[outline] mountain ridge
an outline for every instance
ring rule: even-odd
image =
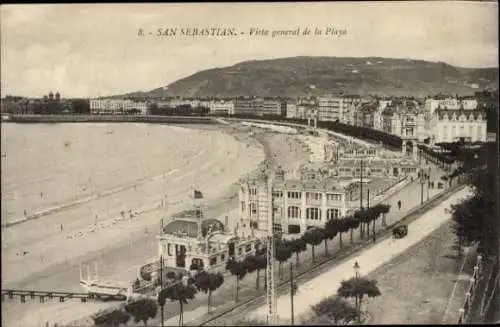
[[[369,95],[402,96],[406,95],[425,96],[439,93],[464,95],[485,89],[498,89],[498,67],[488,68],[469,68],[453,66],[443,62],[436,62],[414,59],[401,59],[377,57],[324,57],[300,56],[274,59],[245,61],[226,67],[217,67],[199,71],[160,88],[145,92],[134,92],[124,95],[155,98],[176,96],[185,97],[231,97],[247,95],[262,96],[277,96],[292,97],[313,95],[318,96],[330,93],[352,93],[362,95]]]

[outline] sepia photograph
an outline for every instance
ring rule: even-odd
[[[0,5],[1,121],[1,325],[6,327],[233,326],[310,325],[379,325],[400,324],[461,325],[500,323],[499,217],[498,212],[499,31],[498,1],[369,1],[309,2],[251,2],[4,4]]]

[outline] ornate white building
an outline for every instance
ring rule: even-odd
[[[267,179],[264,173],[242,181],[239,190],[239,204],[238,213],[242,229],[253,229],[256,235],[266,235],[268,226],[270,207],[274,207],[274,229],[286,234],[302,234],[308,229],[314,227],[322,227],[327,220],[339,218],[345,215],[348,209],[346,203],[345,186],[337,180],[332,178],[327,178],[319,171],[306,169],[302,171],[300,179],[285,179],[285,171],[277,169],[271,188],[269,187]],[[270,198],[269,193],[272,188],[272,206],[269,202]]]
[[[428,135],[425,128],[425,114],[416,101],[408,100],[395,100],[386,106],[382,113],[382,131],[405,138],[408,138],[423,141]]]
[[[157,237],[159,240],[159,256],[162,256],[166,267],[170,267],[187,270],[194,269],[204,269],[210,271],[224,271],[226,262],[231,258],[238,260],[244,259],[246,256],[254,254],[262,244],[260,240],[248,233],[241,233],[237,227],[231,232],[227,230],[223,223],[216,219],[188,217],[179,218],[175,218],[166,224],[162,229],[161,233]]]
[[[434,112],[430,121],[431,143],[452,142],[458,141],[462,139],[469,142],[486,142],[487,134],[487,128],[486,113],[480,110],[467,110],[463,109],[455,110],[450,110],[438,108]]]

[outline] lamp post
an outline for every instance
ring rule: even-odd
[[[367,192],[367,207],[370,208],[370,190],[368,187]]]
[[[359,278],[359,271],[360,267],[358,261],[356,261],[353,267],[353,268],[355,272],[355,277],[358,278]]]
[[[356,284],[358,284],[359,275],[359,271],[360,267],[358,263],[358,261],[356,261],[353,267],[353,268],[355,272]],[[355,300],[356,304],[357,316],[358,324],[360,321],[360,313],[359,302],[357,294],[356,295]]]
[[[424,199],[423,191],[424,189],[424,185],[426,181],[425,174],[423,169],[420,169],[420,175],[421,193],[421,205],[423,205]]]
[[[297,290],[297,286],[294,281],[293,276],[293,266],[294,265],[290,264],[290,284],[291,290],[290,294],[291,308],[291,324],[293,327],[294,323],[294,295],[295,295]]]
[[[360,197],[360,208],[363,209],[363,161],[361,158],[360,163]]]
[[[160,255],[160,293],[163,288],[163,255]],[[164,306],[161,306],[160,311],[161,309],[161,327],[164,327]]]

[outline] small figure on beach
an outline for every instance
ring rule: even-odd
[[[27,211],[25,209],[24,211],[24,215],[26,218],[27,214]]]
[[[40,197],[42,200],[43,196],[43,192],[40,192]]]
[[[401,200],[398,200],[397,204],[398,206],[399,211],[401,208]]]
[[[63,224],[61,224],[60,227],[61,233],[63,230]]]

